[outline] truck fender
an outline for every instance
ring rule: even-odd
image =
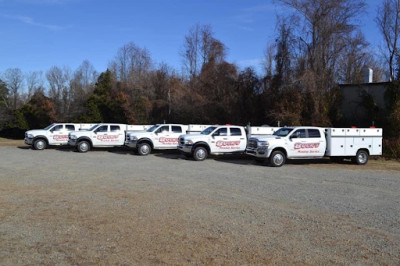
[[[46,136],[42,135],[37,135],[39,136],[36,136],[33,138],[33,142],[38,139],[44,139],[45,140],[47,144],[49,144],[48,139]]]
[[[268,156],[269,158],[271,154],[275,151],[280,151],[284,153],[287,158],[287,152],[285,148],[283,147],[275,147],[271,149],[269,149],[270,151],[268,152]]]
[[[193,144],[192,148],[192,152],[194,152],[195,149],[199,146],[204,146],[207,150],[209,154],[210,152],[210,148],[208,144],[209,143],[203,142],[205,141],[201,141],[199,142],[195,142],[197,143]]]
[[[137,141],[138,146],[140,143],[147,142],[150,144],[152,149],[154,148],[153,141],[149,138],[142,138]]]
[[[82,137],[78,138],[78,139],[76,143],[80,143],[79,142],[84,140],[89,142],[89,143],[92,148],[93,145],[91,139],[88,137]]]

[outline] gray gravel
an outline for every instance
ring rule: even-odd
[[[324,163],[289,163],[280,168],[272,168],[257,164],[247,157],[213,157],[203,162],[188,160],[174,152],[159,152],[145,157],[134,155],[129,149],[103,149],[81,154],[66,148],[60,148],[35,151],[24,147],[0,147],[0,265],[49,264],[69,265],[84,264],[274,264],[400,264],[400,171],[380,170],[359,166]]]

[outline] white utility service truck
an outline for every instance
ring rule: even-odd
[[[76,147],[79,152],[88,152],[91,148],[100,147],[104,147],[123,146],[125,141],[126,135],[131,131],[143,131],[151,127],[151,125],[130,125],[124,124],[104,123],[93,125],[89,130],[83,131],[74,131],[69,133],[68,144]]]
[[[249,127],[247,133],[244,127],[231,125],[217,125],[215,126],[210,126],[199,134],[187,134],[179,137],[179,141],[178,150],[187,157],[192,157],[197,161],[205,160],[209,154],[217,155],[226,154],[243,153],[246,148],[248,135],[270,135],[280,128],[270,127]]]
[[[134,149],[138,152],[139,155],[146,155],[150,154],[152,150],[156,150],[177,149],[178,141],[179,136],[183,134],[191,134],[198,133],[210,126],[208,125],[199,125],[165,124],[156,124],[144,132],[134,132],[128,133],[126,138],[125,145]]]
[[[328,157],[335,161],[339,161],[345,159],[351,159],[355,164],[363,165],[367,163],[370,155],[382,155],[382,128],[332,128],[310,127],[304,127],[283,127],[270,136],[256,137],[250,138],[246,150],[246,154],[253,156],[259,160],[265,160],[269,162],[270,166],[279,167],[283,165],[287,159],[314,159]]]
[[[29,145],[30,145],[36,150],[41,150],[45,149],[49,145],[68,145],[68,134],[73,131],[86,130],[93,126],[95,124],[86,124],[64,123],[54,123],[42,129],[38,129],[30,130],[25,132],[25,137],[24,142]]]

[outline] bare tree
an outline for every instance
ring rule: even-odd
[[[26,74],[26,80],[28,92],[28,98],[32,97],[32,96],[38,88],[44,87],[43,86],[43,82],[44,84],[43,77],[43,72],[41,71],[34,71]]]
[[[189,74],[192,79],[200,74],[202,67],[212,61],[217,64],[222,63],[226,55],[226,48],[223,43],[213,37],[213,33],[210,25],[200,25],[198,24],[191,28],[190,27],[189,33],[185,37],[185,41],[183,49],[184,50],[181,54],[183,58],[184,64],[186,70]]]
[[[48,81],[50,87],[49,94],[50,98],[56,103],[58,113],[63,120],[67,115],[70,107],[70,83],[71,71],[67,67],[61,68],[56,66],[52,66],[46,73],[46,77]]]
[[[387,51],[385,56],[387,60],[389,71],[390,80],[394,80],[395,64],[396,66],[395,58],[400,56],[398,44],[399,39],[400,35],[400,0],[384,0],[381,5],[378,9],[377,16],[375,20],[382,35],[383,35],[386,46]]]
[[[152,61],[149,53],[147,49],[138,47],[137,45],[132,42],[121,47],[118,51],[113,61],[110,62],[109,67],[112,71],[118,80],[127,84],[134,87],[140,87],[144,84],[140,84],[142,79],[147,75],[150,70],[152,66]]]
[[[9,89],[10,97],[12,100],[12,109],[14,110],[18,108],[18,98],[21,92],[24,80],[23,74],[21,70],[18,68],[10,68],[5,71],[4,76],[4,80],[7,85]]]

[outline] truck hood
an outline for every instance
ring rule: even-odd
[[[258,136],[254,136],[249,139],[260,141],[270,141],[277,140],[281,139],[281,137],[272,135],[262,135]]]
[[[25,132],[25,135],[32,134],[30,135],[36,136],[41,135],[45,135],[47,131],[42,129],[32,129],[34,130],[29,130]]]
[[[142,131],[138,131],[136,132],[128,132],[129,139],[133,139],[131,138],[136,137],[138,139],[144,138],[147,137],[147,138],[156,135],[152,132]]]
[[[178,138],[184,138],[186,140],[190,139],[191,140],[194,142],[195,142],[208,139],[210,137],[209,135],[197,134],[184,134],[186,135],[182,135]]]

